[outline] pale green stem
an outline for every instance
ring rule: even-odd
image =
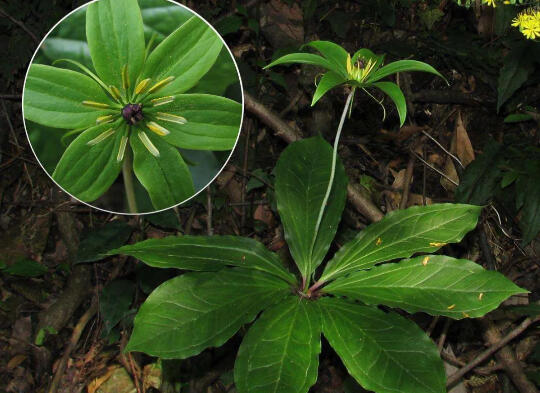
[[[137,213],[137,207],[135,195],[133,179],[132,160],[132,153],[130,148],[128,147],[125,152],[123,161],[122,172],[127,201],[128,203],[128,209],[130,213]]]
[[[315,228],[313,240],[311,246],[310,255],[310,259],[311,259],[318,234],[324,213],[331,191],[333,183],[334,178],[337,159],[337,154],[339,141],[344,123],[347,116],[348,110],[355,92],[355,88],[353,87],[347,98],[341,117],[336,134],[334,144],[332,158],[330,178],[328,184],[324,198],[320,208]],[[305,290],[309,284],[309,280],[306,279],[304,289]]]

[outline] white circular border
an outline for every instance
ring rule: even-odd
[[[37,47],[30,61],[24,80],[21,101],[21,107],[24,127],[28,142],[36,160],[43,170],[52,181],[57,186],[64,192],[77,201],[94,209],[111,214],[117,215],[134,216],[156,214],[171,209],[187,202],[194,198],[211,185],[214,181],[224,169],[230,160],[239,140],[242,128],[244,118],[245,104],[243,83],[236,60],[230,48],[218,31],[204,18],[196,12],[188,7],[173,0],[165,0],[183,8],[195,15],[207,24],[221,40],[224,46],[227,50],[234,64],[239,81],[242,100],[241,105],[242,105],[241,120],[239,126],[237,137],[235,143],[223,165],[212,179],[201,189],[185,200],[169,207],[159,210],[148,212],[137,213],[117,212],[97,207],[76,197],[67,191],[58,183],[54,180],[47,170],[46,171],[33,148],[27,128],[24,113],[24,98],[26,82],[30,68],[33,63],[34,59],[44,42],[53,30],[63,21],[73,13],[93,3],[102,0],[92,0],[78,7],[67,14],[56,23],[43,38]]]

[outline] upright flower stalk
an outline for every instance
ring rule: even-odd
[[[428,64],[413,60],[401,60],[383,66],[384,55],[376,55],[371,50],[364,48],[357,51],[352,55],[339,45],[328,41],[314,41],[305,45],[317,49],[323,56],[307,53],[293,53],[282,57],[269,64],[266,68],[282,64],[301,63],[315,65],[323,68],[327,71],[319,81],[312,102],[312,106],[325,94],[333,88],[342,85],[347,85],[351,89],[347,97],[336,133],[332,154],[330,174],[322,202],[319,208],[313,237],[311,243],[309,260],[313,259],[314,250],[320,228],[332,189],[336,168],[338,146],[347,113],[351,114],[353,98],[358,87],[383,107],[383,113],[386,114],[382,101],[378,101],[367,89],[378,89],[387,95],[395,104],[400,120],[400,125],[404,125],[406,114],[406,104],[404,96],[400,88],[394,82],[380,81],[384,78],[398,72],[413,71],[419,71],[431,73],[444,79],[441,74]],[[302,290],[309,296],[325,283],[320,281],[309,287],[310,277],[302,276]]]

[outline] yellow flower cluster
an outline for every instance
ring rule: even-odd
[[[496,7],[496,0],[482,0],[482,3],[485,4],[490,5],[488,6]]]
[[[360,83],[363,83],[374,68],[377,62],[372,59],[368,59],[366,63],[364,58],[358,58],[355,65],[353,63],[350,54],[348,54],[347,61],[346,65],[348,74],[350,80],[355,80]]]
[[[530,8],[518,14],[516,18],[512,22],[512,26],[518,27],[521,32],[525,37],[529,39],[533,39],[540,38],[540,9]]]

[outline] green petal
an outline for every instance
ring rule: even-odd
[[[207,73],[217,59],[223,45],[221,39],[206,22],[195,16],[178,28],[154,49],[147,59],[141,79],[151,78],[154,84],[170,76],[176,78],[156,95],[180,94],[190,89]]]
[[[403,126],[406,118],[407,110],[406,101],[402,91],[399,86],[392,82],[378,82],[372,84],[390,97],[394,103],[397,109],[399,115],[400,121],[400,126]]]
[[[346,50],[341,46],[329,41],[313,41],[305,45],[314,48],[320,52],[324,57],[334,64],[333,71],[344,76],[347,76],[347,72],[346,65],[348,54]]]
[[[143,25],[141,13],[137,0],[100,0],[88,5],[86,24],[86,31],[88,44],[95,70],[102,80],[108,85],[113,85],[117,87],[122,87],[122,68],[127,65],[129,84],[133,86],[143,66],[145,47]]]
[[[57,128],[73,129],[93,126],[98,117],[116,112],[116,109],[97,109],[82,105],[82,101],[89,100],[109,104],[113,104],[98,84],[89,77],[78,72],[45,65],[33,64],[30,68],[26,81],[24,93],[24,101],[23,105],[25,118],[46,126]]]
[[[328,70],[333,70],[336,66],[332,63],[323,57],[318,55],[307,53],[292,53],[281,57],[271,63],[263,68],[266,69],[277,65],[288,64],[293,64],[297,63],[314,65],[322,67]]]
[[[446,79],[434,68],[430,65],[426,63],[420,61],[412,60],[402,60],[393,62],[382,67],[380,69],[373,73],[368,82],[375,82],[387,76],[400,72],[416,71],[427,72],[438,76],[444,79],[448,83]]]
[[[311,106],[314,106],[317,101],[327,92],[333,88],[341,84],[346,82],[347,80],[346,78],[332,71],[329,71],[322,77],[318,84],[312,100]]]
[[[121,139],[125,133],[127,127],[121,119],[115,123],[101,124],[85,131],[74,140],[65,151],[52,176],[57,183],[70,194],[83,201],[90,202],[95,200],[105,193],[116,179],[121,169],[121,162],[117,161],[117,155]],[[117,130],[100,141],[96,143],[95,142],[111,129]]]
[[[163,138],[168,142],[178,147],[195,150],[208,150],[219,151],[230,150],[234,147],[240,128],[242,109],[241,104],[226,98],[205,94],[182,94],[175,96],[172,102],[154,107],[148,106],[145,112],[152,120],[168,129],[171,133]],[[182,117],[186,120],[185,124],[158,119],[159,113],[169,114]]]
[[[153,155],[137,136],[138,131],[134,129],[130,138],[130,144],[134,152],[133,165],[134,173],[148,193],[153,205],[157,209],[163,209],[174,206],[184,201],[190,197],[195,193],[192,177],[188,168],[177,149],[164,141],[162,137],[155,135],[148,130],[144,132],[160,154],[159,156]]]

